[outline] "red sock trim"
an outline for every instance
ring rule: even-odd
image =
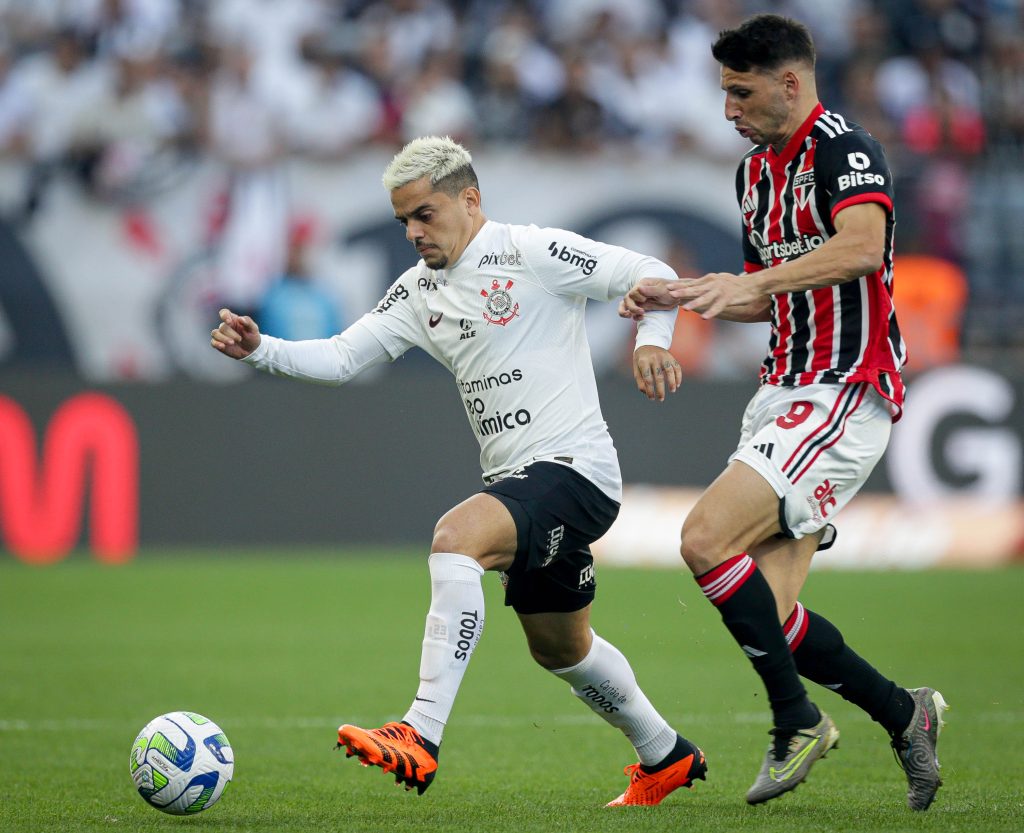
[[[801,643],[806,633],[809,622],[804,606],[798,601],[783,627],[787,643],[791,652],[795,652]]]
[[[745,553],[740,553],[700,576],[695,578],[705,596],[717,607],[729,599],[745,582],[756,569],[756,565],[752,558]]]

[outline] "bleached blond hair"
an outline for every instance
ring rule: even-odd
[[[391,191],[428,176],[435,190],[442,191],[450,196],[455,196],[468,186],[479,188],[478,180],[471,163],[473,158],[464,147],[448,137],[427,136],[415,139],[408,143],[394,157],[385,170],[382,179],[385,189]]]

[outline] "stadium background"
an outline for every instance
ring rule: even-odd
[[[260,377],[208,349],[207,335],[220,305],[257,314],[270,332],[314,337],[355,320],[413,259],[378,180],[382,167],[404,140],[424,133],[452,134],[473,149],[489,217],[560,226],[662,256],[684,274],[736,269],[739,253],[731,180],[744,145],[722,118],[717,69],[706,48],[716,32],[755,10],[776,10],[808,21],[819,45],[821,98],[877,134],[889,150],[897,191],[897,301],[911,351],[909,409],[866,493],[846,512],[840,544],[823,566],[987,565],[1016,559],[1024,548],[1024,119],[1024,45],[1021,4],[1012,0],[844,0],[832,3],[579,0],[547,2],[242,0],[0,3],[0,543],[11,558],[48,564],[82,548],[109,562],[129,559],[148,546],[425,545],[436,516],[478,486],[474,444],[446,372],[416,352],[344,389],[320,389]],[[687,371],[684,387],[668,404],[653,407],[633,391],[628,368],[631,333],[609,307],[592,306],[588,321],[606,415],[621,453],[628,491],[622,517],[598,551],[607,561],[674,564],[678,520],[732,449],[742,405],[751,393],[766,334],[759,328],[684,320],[674,346]],[[224,489],[217,473],[243,471],[253,491]]]

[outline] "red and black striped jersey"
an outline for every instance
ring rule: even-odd
[[[790,261],[818,248],[835,233],[834,219],[841,210],[854,204],[872,202],[882,205],[887,214],[886,237],[882,267],[876,272],[836,286],[771,296],[772,328],[768,352],[761,369],[761,384],[800,386],[808,384],[870,382],[893,406],[897,417],[904,397],[900,371],[906,359],[906,348],[899,331],[893,301],[893,233],[894,219],[892,178],[882,146],[861,127],[818,105],[779,154],[770,146],[757,146],[745,156],[737,172],[736,187],[742,215],[745,271],[749,273]]]

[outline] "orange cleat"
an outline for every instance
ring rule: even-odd
[[[419,794],[423,794],[435,777],[437,766],[438,748],[425,739],[411,726],[405,723],[389,722],[380,728],[367,730],[346,724],[339,727],[337,748],[346,747],[346,757],[358,756],[360,763],[364,766],[378,766],[387,773],[395,773],[396,784],[405,784],[406,790],[417,789]]]
[[[630,783],[624,793],[606,805],[606,807],[644,805],[650,806],[659,804],[671,793],[680,787],[691,788],[694,780],[705,780],[707,766],[703,752],[698,747],[693,747],[693,751],[684,757],[655,771],[650,771],[639,763],[625,767],[624,772],[630,776]]]

